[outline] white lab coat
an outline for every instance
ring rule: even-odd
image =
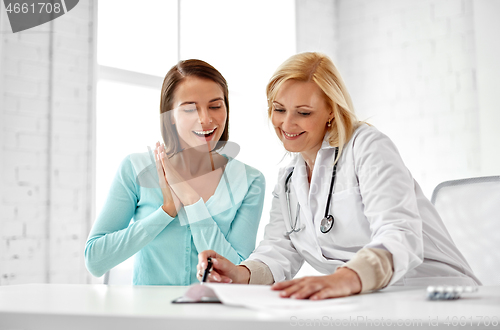
[[[386,249],[393,255],[394,273],[389,285],[428,285],[432,284],[467,285],[480,284],[462,255],[457,249],[438,214],[404,164],[395,146],[389,138],[373,127],[363,124],[355,132],[343,150],[337,166],[337,175],[329,213],[334,216],[335,224],[329,233],[323,234],[320,230],[320,223],[324,216],[333,166],[334,150],[325,139],[318,153],[309,187],[304,159],[298,153],[289,165],[280,170],[277,184],[274,191],[269,223],[265,229],[264,239],[248,259],[264,262],[270,269],[276,282],[293,278],[305,260],[322,274],[330,274],[353,257],[362,247]],[[298,202],[300,206],[300,214],[297,227],[302,229],[287,236],[291,228],[284,186],[286,178],[293,168],[290,189],[290,205],[292,218],[294,222]]]

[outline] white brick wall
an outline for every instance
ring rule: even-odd
[[[479,152],[479,124],[477,93],[475,78],[476,62],[475,57],[472,0],[384,1],[384,6],[378,1],[347,1],[341,0],[337,2],[340,7],[338,23],[338,64],[353,97],[356,109],[361,119],[366,119],[391,137],[399,148],[405,162],[429,198],[433,189],[438,183],[445,180],[480,175]]]
[[[440,182],[451,179],[494,174],[485,171],[486,165],[481,163],[481,135],[480,119],[482,115],[478,100],[476,48],[476,34],[474,22],[474,4],[472,0],[422,0],[418,1],[402,0],[337,0],[329,3],[328,10],[336,14],[325,20],[325,12],[317,7],[323,4],[321,0],[306,1],[297,0],[297,8],[301,8],[305,14],[298,15],[298,51],[334,49],[333,59],[343,76],[350,92],[359,118],[370,122],[392,138],[398,147],[405,162],[429,198],[434,187]],[[318,47],[306,16],[318,18],[314,24],[316,31],[331,29],[334,25],[335,32],[325,33],[335,37]],[[487,137],[500,140],[500,135]]]
[[[336,51],[336,43],[331,41],[336,39],[335,20],[331,19],[337,15],[336,1],[327,0],[299,1],[296,1],[296,23],[301,26],[296,30],[297,46],[297,52],[317,51],[322,52],[333,58]]]
[[[479,98],[481,143],[481,171],[490,175],[498,175],[500,171],[499,135],[498,124],[500,121],[500,108],[498,95],[500,94],[500,85],[498,81],[500,74],[500,43],[496,42],[500,33],[500,22],[498,15],[500,12],[500,1],[496,0],[483,0],[473,2],[475,40],[474,44],[477,64],[477,68],[475,76],[475,84],[477,84]]]
[[[56,20],[23,32],[12,34],[5,16],[0,19],[0,65],[1,71],[0,80],[1,138],[0,148],[1,170],[0,183],[0,285],[36,282],[63,283],[88,283],[90,278],[84,266],[83,257],[84,246],[92,218],[92,196],[94,132],[93,95],[95,1],[85,1],[79,3],[74,9]]]

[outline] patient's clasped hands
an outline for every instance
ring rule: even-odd
[[[160,187],[163,195],[163,210],[172,217],[175,217],[178,211],[182,205],[190,205],[195,203],[200,199],[199,195],[176,170],[166,155],[164,146],[157,142],[154,152],[157,172],[158,174]]]

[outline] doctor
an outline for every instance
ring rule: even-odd
[[[389,138],[375,128],[356,119],[350,97],[339,73],[330,59],[324,55],[316,53],[302,53],[291,57],[278,68],[267,86],[268,113],[276,132],[285,149],[295,156],[289,165],[280,170],[278,182],[274,191],[270,222],[266,227],[264,239],[246,261],[237,267],[214,251],[208,250],[199,254],[198,279],[206,266],[208,257],[212,257],[213,267],[208,280],[216,282],[262,284],[273,284],[272,288],[280,291],[282,297],[321,299],[344,296],[378,289],[391,285],[475,285],[480,284],[462,255],[457,249],[432,204],[428,201],[404,164],[395,146]],[[326,275],[293,279],[305,260],[317,270]]]

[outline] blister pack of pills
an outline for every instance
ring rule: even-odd
[[[448,300],[459,299],[463,293],[472,293],[478,291],[478,287],[474,286],[428,286],[427,291],[427,298],[430,300]]]

